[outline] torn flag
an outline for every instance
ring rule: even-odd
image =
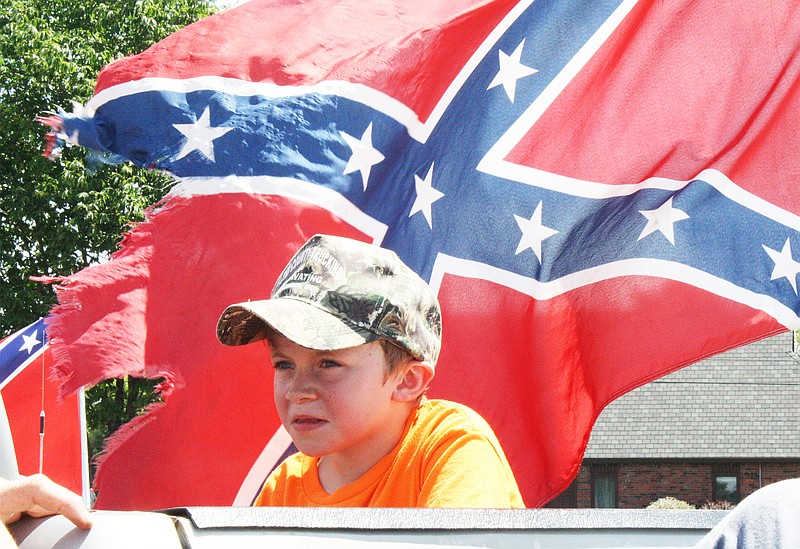
[[[165,402],[121,431],[111,443],[97,476],[98,507],[120,509],[245,503],[287,445],[272,405],[270,376],[263,347],[224,349],[214,338],[215,321],[227,304],[266,297],[285,262],[308,237],[319,232],[361,238],[393,249],[437,290],[443,308],[444,346],[430,395],[465,402],[486,417],[499,434],[528,506],[540,506],[563,490],[576,474],[593,422],[604,406],[625,391],[713,354],[798,325],[797,251],[800,246],[799,20],[794,2],[583,0],[371,2],[254,0],[189,26],[140,54],[111,64],[100,73],[95,95],[86,106],[53,122],[55,138],[176,175],[178,183],[144,223],[129,233],[112,261],[73,274],[61,285],[51,335],[67,390],[114,375],[166,375],[171,383]]]

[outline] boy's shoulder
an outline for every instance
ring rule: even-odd
[[[298,504],[296,498],[305,493],[304,478],[313,467],[313,459],[297,451],[286,458],[269,474],[255,503],[256,506],[281,506]]]
[[[426,410],[431,413],[446,415],[453,414],[462,414],[469,417],[475,416],[480,417],[480,415],[467,405],[454,401],[443,399],[431,399],[425,398],[420,405],[420,410]]]
[[[305,475],[313,465],[313,458],[305,455],[300,452],[297,452],[285,458],[270,474],[270,478],[276,482],[282,481],[286,481],[290,479],[298,479]]]
[[[415,421],[418,426],[425,427],[430,431],[470,434],[477,434],[494,438],[494,433],[487,421],[477,412],[468,406],[457,402],[441,399],[426,399],[419,407]]]

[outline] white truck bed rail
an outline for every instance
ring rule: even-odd
[[[94,527],[89,531],[80,531],[63,518],[25,519],[12,526],[12,532],[23,549],[50,547],[176,549],[244,548],[269,547],[293,549],[384,548],[394,549],[479,548],[514,549],[652,547],[688,547],[693,545],[726,515],[726,511],[676,510],[587,510],[536,509],[514,510],[261,508],[236,507],[192,507],[153,512],[121,512],[99,511],[93,513]]]

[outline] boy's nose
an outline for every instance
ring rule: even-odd
[[[316,394],[316,390],[313,382],[308,375],[297,373],[292,379],[288,386],[285,394],[287,399],[292,402],[298,402],[315,398]]]

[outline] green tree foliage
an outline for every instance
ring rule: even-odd
[[[45,314],[56,300],[51,288],[29,280],[30,276],[71,274],[113,252],[127,224],[141,220],[143,208],[163,195],[170,181],[162,174],[149,173],[127,165],[103,168],[95,173],[87,169],[83,150],[67,150],[60,162],[52,163],[41,157],[45,129],[34,121],[35,117],[58,107],[69,109],[73,100],[84,102],[90,98],[98,71],[114,59],[140,52],[167,35],[211,12],[214,5],[208,0],[114,0],[106,3],[87,0],[5,0],[0,6],[0,179],[0,332],[3,336]]]
[[[69,111],[73,100],[83,103],[90,98],[99,69],[116,59],[140,52],[167,35],[215,11],[212,0],[3,0],[0,4],[0,336],[4,336],[47,314],[56,300],[52,287],[30,280],[31,276],[65,276],[110,256],[128,225],[142,220],[144,208],[161,198],[171,182],[166,175],[138,169],[129,165],[90,167],[81,148],[66,149],[60,161],[51,162],[42,157],[44,128],[33,119],[59,107]],[[87,396],[89,425],[104,437],[133,415],[151,391],[141,385],[147,381],[114,380],[90,390]]]
[[[89,454],[95,458],[102,451],[105,440],[125,423],[134,417],[154,401],[154,380],[143,379],[126,376],[125,378],[109,380],[100,383],[90,389],[86,393],[87,425],[87,433]],[[91,467],[92,478],[95,467]]]

